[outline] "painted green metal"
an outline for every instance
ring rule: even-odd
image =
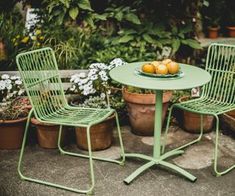
[[[125,156],[117,112],[113,109],[109,108],[105,109],[75,107],[69,106],[66,100],[59,75],[56,59],[53,51],[50,47],[36,50],[19,54],[17,55],[16,60],[26,91],[32,105],[32,109],[29,113],[19,159],[18,166],[18,173],[22,179],[38,183],[71,191],[78,193],[82,193],[91,194],[93,191],[95,183],[93,167],[93,159],[115,163],[123,165],[125,160]],[[58,144],[59,151],[63,154],[85,158],[89,158],[90,177],[91,183],[88,189],[77,189],[42,180],[41,180],[23,175],[22,170],[21,170],[24,152],[30,119],[32,114],[41,122],[52,124],[60,125]],[[120,150],[121,160],[116,160],[105,158],[92,156],[90,133],[90,128],[94,125],[104,120],[105,119],[115,113],[118,134],[120,145]],[[63,150],[60,144],[61,140],[62,126],[68,126],[85,127],[87,132],[88,155],[81,154],[70,152]]]
[[[185,170],[171,163],[164,161],[166,159],[172,156],[178,155],[183,153],[185,151],[179,150],[175,150],[165,153],[161,153],[161,134],[162,124],[161,126],[162,118],[162,104],[163,90],[188,89],[196,86],[200,86],[210,81],[211,77],[209,73],[204,70],[197,67],[192,66],[184,64],[180,64],[181,70],[185,73],[184,77],[175,79],[163,78],[156,78],[143,76],[138,74],[136,70],[138,70],[145,62],[137,62],[136,63],[132,63],[123,66],[117,67],[110,71],[111,78],[123,84],[137,87],[146,89],[150,89],[155,90],[156,95],[155,112],[154,138],[153,155],[151,156],[135,153],[126,153],[124,156],[134,158],[132,157],[140,158],[149,162],[139,168],[130,175],[123,181],[127,184],[131,183],[136,177],[149,168],[155,165],[160,165],[175,171],[179,173],[191,181],[194,182],[197,178]]]
[[[203,121],[202,115],[205,114],[214,115],[216,122],[216,137],[215,141],[214,162],[214,171],[217,176],[225,174],[235,168],[235,164],[223,171],[218,171],[218,159],[219,135],[219,120],[218,115],[222,114],[235,109],[235,45],[220,44],[211,44],[208,50],[206,65],[206,70],[212,75],[212,79],[209,83],[204,86],[202,90],[202,94],[200,98],[188,101],[181,103],[174,104],[171,108],[169,113],[165,135],[165,139],[166,138],[169,127],[170,120],[172,109],[176,107],[185,110],[201,114],[201,133],[197,139],[175,149],[178,150],[186,147],[196,142],[200,141],[203,133]],[[164,153],[165,145],[165,141],[162,150]]]

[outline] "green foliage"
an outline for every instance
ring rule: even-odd
[[[161,54],[165,47],[171,47],[170,58],[175,58],[181,51],[184,46],[191,49],[200,49],[200,46],[194,38],[194,25],[191,19],[195,16],[194,10],[198,3],[198,0],[191,1],[185,0],[179,2],[181,7],[180,12],[176,8],[179,4],[172,0],[160,1],[146,1],[142,0],[126,1],[108,0],[107,3],[97,1],[81,0],[43,0],[42,3],[36,3],[32,0],[24,0],[23,3],[31,3],[35,6],[40,6],[40,11],[36,13],[40,16],[40,21],[37,25],[30,33],[23,30],[24,25],[18,21],[9,25],[11,29],[6,30],[6,32],[11,31],[15,34],[6,38],[12,42],[6,46],[11,47],[13,52],[7,52],[12,55],[10,58],[14,60],[15,54],[23,50],[35,49],[41,47],[50,46],[55,50],[59,65],[61,69],[86,68],[91,62],[107,62],[116,57],[122,58],[128,62],[160,59],[163,58]],[[37,29],[41,30],[40,36],[34,36]],[[4,38],[8,36],[5,33]]]
[[[5,51],[7,56],[5,61],[0,61],[0,69],[2,70],[9,69],[7,70],[14,69],[15,69],[15,58],[16,54],[24,48],[28,48],[29,47],[22,45],[24,44],[18,45],[14,44],[14,39],[18,38],[23,37],[24,31],[24,25],[22,20],[22,16],[20,14],[18,9],[15,9],[11,11],[13,12],[4,12],[0,13],[0,41],[4,41],[3,42],[5,46]]]
[[[55,24],[61,25],[65,22],[74,21],[78,19],[80,15],[83,17],[87,16],[89,13],[93,11],[91,8],[90,1],[88,0],[44,0],[43,3],[46,9],[49,22],[57,23]],[[86,18],[85,18],[85,19],[89,20]]]

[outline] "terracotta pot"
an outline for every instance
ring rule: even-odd
[[[24,118],[15,120],[0,121],[0,149],[18,149],[20,148],[22,143],[25,126],[27,119],[28,118]]]
[[[235,120],[235,110],[232,110],[232,111],[225,113],[228,115],[234,118]]]
[[[228,28],[227,26],[228,31],[228,35],[231,37],[235,37],[235,26],[229,26]]]
[[[93,151],[103,150],[108,148],[111,146],[113,137],[114,121],[114,115],[111,116],[102,122],[91,127],[90,131],[91,143],[91,147]],[[88,150],[86,128],[80,127],[75,128],[76,138],[77,145],[80,149],[87,150]]]
[[[127,105],[127,110],[129,115],[129,119],[131,127],[131,130],[134,134],[146,136],[153,136],[154,132],[154,128],[155,108],[155,94],[141,94],[128,92],[125,88],[123,91],[123,97]],[[170,99],[172,96],[172,92],[168,91],[163,93],[163,103],[162,120],[162,124],[164,122],[168,107]]]
[[[185,130],[191,133],[200,133],[200,114],[197,114],[192,112],[184,111],[185,110],[181,111],[181,115],[182,115],[180,122],[181,125],[184,129]],[[210,132],[213,127],[213,125],[214,117],[210,115],[203,115],[203,127],[204,133],[209,132]],[[179,102],[187,101],[189,98],[188,96],[184,96],[179,99]]]
[[[57,145],[59,132],[59,125],[55,125],[44,123],[39,122],[37,119],[33,118],[32,117],[31,122],[36,128],[37,132],[37,134],[38,142],[41,147],[45,148],[54,149],[58,147]],[[64,131],[62,131],[61,139],[61,143],[63,146],[65,136],[64,135]]]
[[[234,112],[235,110],[234,109],[233,111],[226,113],[220,116],[221,118],[220,117],[221,121],[221,124],[224,130],[228,131],[228,130],[232,131],[234,136],[235,136],[235,112]],[[233,115],[230,115],[231,114]]]
[[[214,39],[218,37],[218,35],[219,27],[208,27],[208,37]]]

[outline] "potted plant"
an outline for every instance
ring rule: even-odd
[[[121,66],[125,64],[125,62],[118,58],[112,61],[107,65],[103,63],[94,63],[89,66],[88,73],[84,73],[76,74],[71,76],[72,87],[68,90],[80,95],[78,100],[70,104],[75,105],[82,107],[105,108],[110,106],[120,112],[124,106],[124,102],[122,101],[121,90],[117,88],[116,84],[112,81],[108,74],[111,69],[117,66]],[[102,150],[110,147],[112,143],[114,123],[114,115],[112,115],[102,122],[96,125],[92,126],[90,131],[91,137],[91,144],[92,150]],[[76,134],[76,138],[77,146],[82,149],[86,150],[88,149],[87,142],[86,129],[78,126],[75,130]],[[115,96],[113,94],[115,91]]]
[[[0,106],[1,104],[0,111],[0,149],[16,149],[20,148],[22,142],[25,125],[30,107],[29,108],[29,103],[27,98],[19,97],[25,92],[22,88],[22,82],[18,76],[10,76],[6,74],[2,74],[0,81]]]
[[[35,118],[32,118],[31,121],[32,125],[36,128],[38,143],[40,147],[44,148],[53,149],[58,147],[58,143],[59,129],[59,125],[50,124],[46,123],[43,123],[39,121]],[[64,144],[65,140],[65,131],[62,131],[61,139],[61,143]]]
[[[205,16],[204,21],[207,27],[208,33],[208,37],[214,39],[218,37],[219,33],[218,34],[220,27],[221,17],[224,6],[224,1],[218,0],[211,0],[206,2],[208,2],[208,5],[202,10],[202,14]]]
[[[225,17],[226,23],[227,24],[228,34],[230,37],[235,37],[235,12],[234,14],[235,1],[231,0],[226,0],[226,4],[225,15],[224,13]]]
[[[176,108],[174,113],[179,124],[183,129],[183,130],[187,131],[191,133],[200,133],[200,115],[192,112],[181,110],[177,108]],[[214,117],[210,115],[203,115],[203,132],[206,133],[211,131],[213,127]],[[180,103],[191,99],[190,95],[188,93],[184,93],[178,100]]]
[[[153,91],[148,90],[144,90],[132,87],[125,87],[123,90],[123,97],[126,103],[127,107],[128,114],[132,132],[137,135],[152,136],[154,132],[155,107],[155,95]],[[164,122],[170,100],[172,96],[172,92],[170,91],[165,91],[163,95],[163,104],[162,119],[162,123]]]

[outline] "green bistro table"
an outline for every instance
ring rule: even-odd
[[[183,150],[173,150],[168,152],[164,154],[161,154],[161,145],[160,141],[161,137],[162,121],[162,104],[163,90],[176,90],[189,89],[195,87],[201,86],[207,83],[212,79],[209,73],[202,69],[191,65],[180,64],[181,71],[183,72],[183,76],[174,78],[159,78],[146,76],[139,74],[137,70],[146,62],[136,62],[115,68],[110,71],[110,77],[114,80],[118,82],[123,84],[140,88],[154,90],[156,98],[155,109],[155,114],[154,137],[153,156],[148,156],[143,154],[131,153],[125,153],[125,157],[134,157],[143,159],[148,161],[147,163],[140,167],[124,180],[125,183],[128,184],[140,174],[147,169],[154,165],[160,165],[178,172],[190,180],[194,182],[197,178],[185,170],[173,164],[164,160],[174,155],[178,155],[183,153]]]

